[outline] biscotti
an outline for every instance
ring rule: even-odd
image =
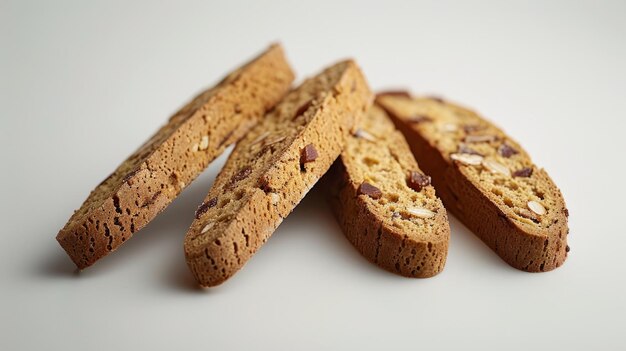
[[[328,189],[333,210],[347,238],[364,257],[388,271],[405,276],[422,278],[434,276],[442,270],[446,261],[450,231],[447,215],[442,203],[435,195],[435,189],[430,184],[430,178],[420,170],[403,136],[379,107],[373,106],[359,124],[354,134],[348,138],[344,149],[329,173]]]
[[[383,94],[378,96],[377,103],[389,113],[397,126],[405,135],[420,166],[432,177],[432,181],[445,206],[505,261],[512,266],[521,270],[533,272],[549,271],[562,265],[567,256],[568,213],[561,193],[545,171],[533,164],[529,156],[520,145],[491,123],[472,111],[438,98],[412,98],[398,94]]]
[[[289,93],[274,109],[237,144],[204,201],[196,211],[196,217],[185,238],[184,250],[189,268],[200,285],[206,287],[220,284],[237,272],[266,241],[282,221],[294,208],[318,180],[326,172],[342,150],[346,138],[372,101],[371,93],[361,72],[353,61],[346,61],[332,66],[313,78],[307,80],[298,88]]]
[[[233,72],[213,88],[203,92],[181,109],[142,146],[126,160],[108,177],[97,186],[57,235],[57,240],[77,266],[82,269],[91,265],[117,248],[156,216],[230,144],[237,140],[287,93],[294,76],[280,46],[274,45],[251,61]]]

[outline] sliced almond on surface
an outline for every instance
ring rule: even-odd
[[[201,233],[203,234],[205,233],[213,227],[214,223],[212,222],[211,222],[207,224],[202,228]]]
[[[412,208],[407,208],[407,212],[412,215],[421,218],[430,218],[435,217],[436,213],[425,208],[411,207]]]
[[[458,161],[466,165],[479,165],[483,162],[483,157],[479,155],[471,154],[464,154],[454,153],[449,156],[453,160]]]
[[[271,194],[270,192],[270,199],[272,204],[274,205],[278,204],[278,203],[280,199],[280,195],[272,192]]]
[[[362,129],[357,129],[355,133],[354,134],[357,138],[361,138],[375,143],[376,139],[373,135]]]
[[[547,212],[546,211],[545,207],[538,202],[532,200],[527,203],[527,206],[530,210],[539,215],[543,215]]]
[[[199,150],[204,150],[208,148],[209,142],[209,138],[206,134],[205,136],[203,136],[198,146]]]
[[[493,173],[497,173],[510,177],[511,175],[511,171],[504,165],[494,160],[491,160],[485,159],[482,161],[482,165],[488,170]]]
[[[464,138],[465,143],[478,143],[496,141],[497,137],[493,135],[469,135]]]

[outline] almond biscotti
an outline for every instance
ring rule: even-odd
[[[196,217],[185,238],[184,249],[188,265],[199,284],[205,287],[218,285],[236,273],[266,241],[282,221],[329,168],[342,150],[345,140],[358,120],[371,103],[372,97],[364,77],[354,61],[345,61],[330,67],[318,75],[305,81],[301,86],[291,92],[256,126],[238,143],[205,199],[196,212]]]
[[[433,184],[446,207],[505,261],[514,267],[525,271],[536,272],[549,271],[562,265],[567,256],[568,213],[561,193],[545,171],[534,164],[521,146],[498,128],[472,111],[438,98],[412,98],[398,94],[383,94],[378,96],[377,103],[389,113],[399,129],[404,133],[419,164],[432,178]]]
[[[420,170],[403,136],[379,107],[373,106],[359,124],[354,134],[348,138],[345,148],[333,166],[328,183],[332,207],[346,237],[364,257],[388,271],[405,276],[422,278],[434,276],[442,270],[446,261],[450,231],[446,212],[440,200],[436,197],[434,188],[430,184],[430,178]]]
[[[73,215],[57,235],[57,240],[80,270],[87,267],[116,249],[156,216],[230,144],[237,140],[287,93],[294,76],[280,46],[274,45],[259,56],[233,72],[217,85],[199,95],[180,110],[143,145],[92,191],[81,207]]]

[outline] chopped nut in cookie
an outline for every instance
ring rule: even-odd
[[[434,212],[424,208],[413,207],[411,208],[407,208],[407,212],[412,215],[421,218],[431,218],[435,216],[437,214]]]
[[[483,157],[479,155],[469,154],[461,154],[455,153],[450,155],[450,158],[455,161],[457,161],[465,165],[479,165],[482,163]]]
[[[280,200],[280,195],[276,193],[272,192],[270,194],[270,200],[273,205],[277,205]]]
[[[545,207],[538,202],[532,200],[527,203],[527,206],[530,210],[539,215],[543,215],[547,212],[546,211]]]
[[[362,129],[357,129],[355,133],[354,134],[355,137],[367,140],[373,142],[377,141],[376,140],[376,139],[373,135]]]
[[[364,182],[359,186],[358,191],[358,195],[366,195],[373,199],[379,199],[382,197],[382,193],[380,189],[366,182]]]
[[[205,136],[203,136],[198,146],[199,150],[204,150],[208,148],[209,142],[209,138],[206,134]]]
[[[431,184],[431,177],[416,171],[410,171],[409,175],[407,178],[407,184],[409,187],[417,192],[419,192],[425,187]]]
[[[511,173],[509,169],[504,165],[494,160],[488,159],[483,159],[482,164],[486,169],[493,173],[498,173],[507,176],[511,176]]]
[[[474,143],[491,142],[497,140],[497,137],[494,135],[467,135],[463,140],[467,143]]]
[[[202,234],[206,233],[209,230],[213,227],[214,223],[212,222],[211,222],[207,224],[202,228],[201,233]]]

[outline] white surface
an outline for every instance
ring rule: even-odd
[[[236,349],[281,350],[485,349],[506,350],[552,349],[557,350],[618,349],[623,338],[626,310],[624,203],[624,121],[626,81],[626,3],[587,1],[493,3],[391,2],[336,4],[327,1],[260,4],[202,2],[171,4],[80,1],[0,2],[0,119],[2,233],[0,237],[0,350]],[[448,264],[443,273],[433,279],[413,280],[386,273],[362,259],[343,236],[315,188],[246,267],[224,285],[208,291],[196,290],[185,263],[180,243],[194,213],[225,158],[221,158],[151,224],[113,254],[79,275],[53,238],[87,193],[188,99],[276,39],[282,41],[300,79],[341,58],[354,56],[375,88],[406,86],[417,92],[436,93],[478,109],[518,139],[561,187],[571,214],[570,256],[563,267],[545,274],[530,274],[511,269],[453,218]]]

